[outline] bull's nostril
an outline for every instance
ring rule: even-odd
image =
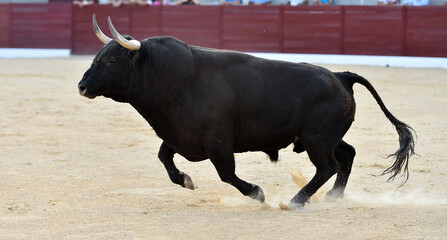
[[[80,94],[83,95],[84,95],[86,91],[86,87],[82,85],[80,85],[78,86]]]

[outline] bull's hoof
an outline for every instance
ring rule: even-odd
[[[255,186],[252,193],[248,196],[251,197],[253,199],[260,201],[262,204],[265,200],[265,196],[263,191],[259,186],[253,185]]]
[[[183,180],[183,186],[186,188],[193,190],[195,189],[195,187],[192,181],[192,180],[187,174],[183,173],[182,172]]]
[[[287,205],[281,202],[280,204],[279,202],[279,208],[282,210],[288,210],[286,211],[294,210],[298,210],[303,208],[304,206],[304,204],[300,204],[292,202],[291,202]]]
[[[334,201],[338,199],[342,199],[344,196],[343,190],[341,189],[332,189],[326,194],[326,198],[330,200],[333,200]]]
[[[298,210],[303,208],[304,207],[304,203],[299,203],[291,201],[288,205],[289,209],[285,209],[288,210]]]
[[[309,202],[309,197],[303,196],[302,194],[298,193],[297,195],[293,197],[288,205],[292,210],[302,209],[307,201],[308,204]]]

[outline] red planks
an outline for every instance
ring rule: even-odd
[[[142,40],[150,37],[163,35],[162,32],[162,6],[151,6],[149,7],[136,7],[132,8],[131,15],[131,34],[135,39]]]
[[[283,26],[283,52],[296,53],[307,53],[330,54],[343,54],[343,27],[342,6],[301,6],[299,7],[284,7]]]
[[[243,51],[264,52],[281,52],[282,47],[281,16],[280,6],[254,6],[250,7],[242,6],[227,6],[223,8],[223,48]]]
[[[93,5],[88,7],[80,8],[73,5],[73,43],[72,52],[78,54],[90,54],[95,53],[104,45],[96,36],[93,31],[92,18],[93,14],[95,14],[99,26],[105,35],[111,38],[113,38],[109,30],[107,19],[109,15],[116,30],[123,35],[131,35],[130,28],[130,14],[131,6],[122,6],[119,8],[114,8],[110,5]]]
[[[407,29],[406,36],[407,40],[406,44],[407,48],[407,55],[414,56],[447,57],[447,7],[431,6],[425,6],[421,7],[407,7]]]
[[[48,48],[52,49],[59,48],[71,48],[71,4],[63,4],[56,3],[52,4],[11,4],[11,47],[20,48]]]
[[[219,6],[203,6],[182,5],[178,6],[163,6],[163,34],[176,37],[189,44],[207,47],[219,48],[221,45],[220,18],[221,20]]]
[[[105,33],[110,36],[107,24],[107,16],[111,16],[114,23],[120,33],[129,34],[139,40],[158,35],[172,35],[190,44],[208,47],[231,49],[244,51],[343,54],[431,56],[447,57],[447,9],[435,6],[417,7],[339,6],[303,6],[299,7],[279,6],[152,6],[145,7],[125,6],[119,8],[114,8],[108,5],[97,5],[79,8],[70,4],[26,5],[13,4],[1,6],[0,27],[4,33],[0,39],[0,46],[54,48],[63,46],[67,47],[71,46],[74,53],[89,54],[96,53],[103,44],[93,34],[91,21],[93,13],[96,13],[99,24]],[[72,32],[67,33],[61,25],[70,27],[70,23],[63,17],[71,7],[73,15]],[[12,30],[8,31],[8,25],[12,25]],[[72,33],[73,41],[69,38]]]
[[[404,7],[393,7],[371,6],[366,7],[362,6],[345,6],[345,21],[344,25],[345,29],[344,34],[344,53],[347,54],[384,55],[405,55],[405,51],[404,40],[405,36],[404,15]]]
[[[10,47],[10,5],[8,4],[0,4],[0,47]]]

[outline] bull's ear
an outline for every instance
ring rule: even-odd
[[[140,56],[139,51],[128,51],[128,57],[129,61],[133,67],[135,67],[139,61],[140,60]]]

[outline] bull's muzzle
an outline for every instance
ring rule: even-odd
[[[91,99],[95,98],[95,96],[89,96],[87,93],[87,87],[82,84],[78,84],[78,88],[80,95]]]

